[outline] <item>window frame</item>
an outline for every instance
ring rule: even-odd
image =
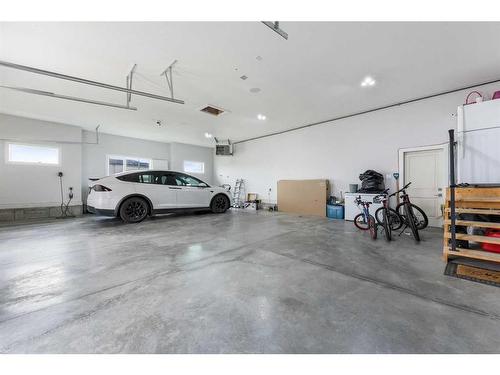
[[[43,143],[16,142],[15,142],[5,141],[5,164],[15,165],[38,166],[57,167],[61,166],[62,160],[62,151],[60,146],[58,145]],[[44,148],[49,149],[53,149],[57,150],[57,163],[51,163],[28,161],[16,161],[10,160],[11,156],[11,146],[13,145]]]
[[[149,170],[153,169],[153,160],[154,159],[145,157],[127,156],[112,154],[108,154],[110,155],[106,155],[106,170],[107,176],[110,176],[119,173],[128,172],[132,172],[136,171],[137,172]],[[142,162],[148,162],[150,168],[146,169],[141,169],[127,170],[126,168],[126,164],[127,160],[132,160]],[[110,170],[109,165],[110,159],[115,159],[124,161],[123,162],[123,169],[121,172],[117,172],[112,174],[110,174]]]
[[[206,174],[205,173],[205,162],[201,161],[185,160],[183,162],[183,172],[186,173],[202,175]],[[197,163],[201,164],[202,168],[202,172],[198,172],[188,171],[186,169],[186,163]]]

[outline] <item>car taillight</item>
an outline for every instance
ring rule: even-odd
[[[92,187],[92,191],[93,190],[97,192],[105,192],[112,191],[111,189],[102,185],[97,184]]]

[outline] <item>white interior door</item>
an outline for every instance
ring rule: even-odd
[[[411,202],[421,208],[427,214],[429,221],[429,226],[440,227],[443,225],[442,206],[444,199],[446,180],[445,148],[436,148],[432,149],[404,152],[404,185],[411,181],[411,184],[407,191],[410,197]]]

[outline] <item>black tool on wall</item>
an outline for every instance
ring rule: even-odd
[[[455,174],[455,149],[456,143],[454,139],[454,130],[450,128],[449,133],[449,169],[450,175],[449,179],[450,185],[450,228],[451,238],[450,242],[452,251],[456,251],[456,223],[455,200],[455,189],[456,185]]]
[[[69,218],[74,217],[69,207],[69,205],[72,200],[74,196],[72,187],[69,187],[69,192],[68,196],[69,198],[67,203],[64,203],[64,197],[63,182],[62,177],[63,179],[63,172],[58,172],[58,175],[60,184],[61,204],[60,208],[61,210],[61,215],[57,217],[60,218]]]

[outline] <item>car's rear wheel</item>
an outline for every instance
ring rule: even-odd
[[[220,194],[218,195],[217,195],[213,198],[211,203],[210,208],[213,213],[222,213],[226,212],[230,205],[230,201],[229,200],[225,195],[221,194]]]
[[[128,223],[136,223],[140,222],[145,219],[148,213],[148,205],[145,199],[138,197],[131,197],[124,201],[120,208],[119,214],[122,220]]]

